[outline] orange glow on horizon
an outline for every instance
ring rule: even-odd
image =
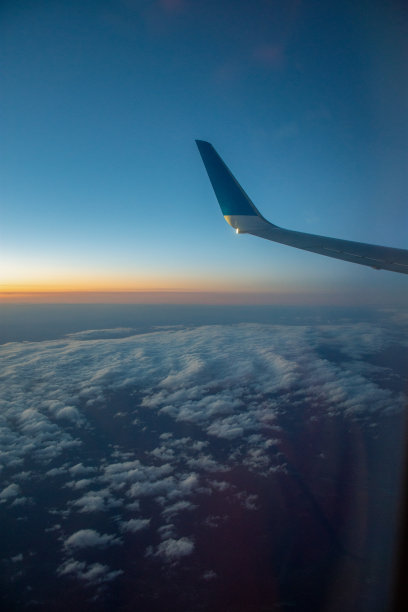
[[[375,289],[359,291],[352,287],[347,291],[339,287],[323,286],[311,281],[294,283],[291,279],[273,278],[267,283],[260,278],[241,277],[232,270],[227,273],[211,274],[196,273],[173,274],[162,271],[158,274],[126,274],[102,273],[87,269],[75,274],[71,268],[58,276],[53,269],[41,274],[41,268],[33,267],[29,270],[15,269],[13,274],[10,268],[0,281],[0,304],[178,304],[190,304],[215,305],[219,304],[254,305],[379,305],[386,305],[387,301],[383,293],[379,294]]]
[[[44,301],[46,295],[59,303],[63,293],[71,304],[76,294],[80,303],[89,300],[92,304],[97,300],[96,295],[105,296],[116,303],[120,301],[120,297],[110,298],[114,294],[130,300],[125,294],[132,295],[132,302],[146,301],[143,295],[151,295],[154,302],[164,300],[158,296],[166,294],[166,299],[174,300],[169,296],[178,294],[183,302],[189,294],[224,295],[234,294],[246,296],[250,294],[264,294],[272,297],[274,303],[283,294],[287,295],[308,293],[320,287],[312,287],[310,280],[306,286],[298,281],[294,283],[290,277],[275,271],[272,277],[266,281],[263,275],[255,271],[243,271],[233,266],[222,266],[210,271],[204,267],[189,265],[182,269],[175,269],[169,262],[155,267],[130,266],[126,264],[115,268],[111,264],[99,267],[84,260],[67,263],[58,259],[46,261],[42,258],[13,257],[9,255],[0,274],[0,302],[32,301],[37,302]],[[216,304],[220,300],[214,297]]]
[[[116,276],[111,277],[85,274],[74,278],[67,274],[57,279],[50,277],[26,280],[4,279],[0,284],[0,301],[9,301],[9,296],[13,295],[68,294],[109,294],[113,293],[118,294],[130,293],[134,294],[147,293],[155,294],[162,293],[179,293],[183,294],[192,293],[274,293],[302,292],[303,287],[295,289],[279,280],[274,282],[272,287],[268,287],[257,279],[239,279],[221,275],[166,275],[142,276],[136,279]]]
[[[19,274],[13,277],[3,278],[0,284],[0,304],[29,303],[142,303],[228,304],[288,303],[288,296],[293,302],[293,294],[302,295],[303,288],[294,288],[276,280],[272,287],[267,287],[257,279],[239,279],[224,275],[183,274],[141,275],[137,278],[123,275],[111,275],[93,274],[85,270],[82,275],[65,273],[56,278],[53,273],[40,276],[39,270],[36,275],[31,275],[28,281],[26,275]]]
[[[2,296],[12,293],[47,293],[100,292],[104,293],[117,292],[199,292],[262,291],[266,289],[258,279],[243,279],[231,278],[227,275],[183,274],[141,274],[136,277],[132,275],[104,275],[87,271],[82,274],[61,274],[57,276],[51,274],[23,276],[19,275],[0,278],[0,295]],[[278,281],[273,289],[278,292],[283,289],[282,283]]]
[[[98,304],[199,304],[208,305],[215,304],[259,305],[312,304],[316,303],[316,296],[296,293],[262,293],[240,292],[170,291],[157,291],[113,292],[86,292],[76,291],[68,292],[64,291],[58,292],[0,292],[0,304],[48,304],[53,303],[58,304]]]
[[[148,271],[111,270],[101,270],[79,265],[75,267],[54,266],[50,263],[14,261],[3,268],[0,275],[0,295],[15,293],[102,292],[134,292],[147,291],[151,292],[162,291],[201,291],[241,289],[236,280],[230,280],[222,275],[214,277],[207,274],[178,273],[172,270]]]
[[[0,291],[0,305],[37,304],[139,304],[210,305],[240,305],[323,306],[367,306],[367,295],[363,292],[358,295],[354,293],[350,295],[340,292],[313,292],[288,291],[276,292],[214,291],[170,291],[156,290],[151,291],[45,291],[19,292],[15,291],[5,292]],[[371,296],[370,305],[384,305],[379,294]]]
[[[118,278],[107,278],[103,279],[96,277],[84,278],[66,278],[58,280],[50,279],[40,280],[37,282],[30,281],[12,282],[6,282],[0,283],[0,295],[10,293],[50,293],[69,292],[107,292],[162,291],[185,290],[190,288],[190,283],[181,280],[177,283],[177,279],[145,279],[135,280],[133,279],[125,280]]]

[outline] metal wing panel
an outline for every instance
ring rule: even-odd
[[[239,228],[239,233],[250,233],[256,236],[301,249],[338,259],[372,267],[376,269],[383,269],[408,274],[408,251],[406,250],[362,243],[304,233],[271,226],[266,222],[264,227],[246,231]]]

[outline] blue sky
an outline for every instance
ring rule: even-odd
[[[199,138],[211,141],[264,215],[274,223],[293,229],[397,247],[407,248],[406,166],[407,162],[406,80],[407,24],[402,5],[396,2],[316,2],[147,0],[39,2],[3,2],[1,10],[3,84],[1,130],[3,136],[1,197],[1,255],[5,264],[0,280],[2,291],[156,291],[252,294],[268,294],[297,302],[304,300],[401,304],[407,298],[406,277],[340,262],[246,236],[237,237],[223,220],[193,140]]]

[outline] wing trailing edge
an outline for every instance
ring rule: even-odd
[[[201,156],[225,220],[239,233],[248,233],[269,240],[334,258],[364,265],[377,269],[383,269],[401,273],[408,274],[408,250],[362,243],[300,232],[281,228],[267,221],[260,213],[211,144],[205,141],[197,140],[196,142]]]

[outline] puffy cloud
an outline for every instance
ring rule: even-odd
[[[70,558],[58,568],[57,572],[60,576],[69,575],[73,575],[78,578],[92,584],[100,584],[112,581],[113,580],[120,575],[123,574],[123,570],[112,570],[106,565],[99,563],[94,563],[90,564]]]
[[[23,496],[19,496],[21,497],[16,497],[11,504],[11,508],[12,507],[22,506],[26,504],[31,504],[33,503],[33,499],[29,497]]]
[[[79,423],[83,422],[83,418],[76,407],[72,406],[65,406],[65,407],[58,409],[56,413],[56,419],[65,419],[69,421],[73,421],[75,423]]]
[[[210,424],[206,431],[210,434],[220,438],[232,439],[240,437],[243,435],[244,431],[243,427],[237,426],[236,419],[233,417],[215,421]]]
[[[8,501],[13,500],[20,494],[21,490],[19,485],[14,483],[13,483],[4,488],[0,493],[0,503],[4,503]]]
[[[73,476],[84,475],[88,475],[88,474],[96,471],[96,468],[91,466],[85,466],[81,463],[77,463],[69,468],[69,473]]]
[[[67,482],[65,486],[70,487],[74,489],[82,489],[88,487],[94,481],[91,479],[84,478],[76,481]]]
[[[169,517],[173,516],[181,511],[188,510],[193,510],[198,507],[197,506],[186,500],[181,500],[183,501],[176,502],[173,504],[165,508],[162,513],[164,516]]]
[[[123,570],[110,571],[109,567],[105,565],[98,563],[93,563],[95,564],[88,565],[82,573],[80,577],[89,582],[95,583],[109,582],[115,579],[119,575],[123,574]]]
[[[176,529],[174,524],[170,523],[167,523],[163,525],[158,529],[158,532],[162,540],[167,540],[171,538],[174,538],[176,534]]]
[[[102,534],[92,529],[81,529],[73,534],[65,540],[65,548],[79,549],[93,547],[98,547],[103,548],[111,545],[120,543],[120,539],[112,535],[106,534]]]
[[[193,552],[194,548],[194,542],[190,539],[186,537],[183,537],[179,539],[170,538],[162,542],[157,548],[156,555],[163,557],[166,561],[174,561],[189,555]]]
[[[147,528],[150,523],[150,519],[129,519],[131,520],[121,522],[120,527],[121,527],[121,531],[135,533],[142,530]]]
[[[239,493],[235,496],[239,499],[242,504],[243,507],[248,510],[256,510],[258,507],[256,503],[258,499],[258,495],[254,494],[249,494],[243,491]]]
[[[62,467],[54,468],[53,468],[49,470],[45,473],[45,476],[49,477],[53,477],[60,476],[67,473],[67,468],[64,466],[60,466]]]
[[[105,329],[87,330],[83,331],[70,333],[65,336],[77,340],[89,340],[110,339],[126,337],[134,335],[139,331],[134,328],[129,328],[119,327],[121,328]]]
[[[132,461],[118,462],[112,463],[104,468],[104,473],[102,479],[109,484],[112,488],[121,490],[128,485],[134,485],[133,496],[137,496],[137,490],[141,496],[149,495],[153,489],[165,489],[171,487],[172,479],[168,474],[172,472],[174,468],[167,462],[159,466],[142,464],[140,460],[134,460]]]
[[[238,416],[267,395],[299,387],[313,391],[318,385],[320,394],[330,395],[335,392],[334,386],[323,386],[337,380],[337,392],[331,399],[341,410],[341,402],[362,389],[362,382],[367,383],[367,372],[363,373],[363,381],[356,379],[357,373],[350,373],[344,364],[330,362],[319,357],[318,347],[337,349],[349,360],[355,361],[366,355],[376,353],[391,343],[401,341],[396,331],[388,327],[359,323],[342,325],[302,326],[286,326],[258,324],[241,324],[233,326],[204,326],[189,330],[164,331],[130,336],[83,340],[85,332],[62,340],[37,343],[14,343],[6,346],[0,359],[1,371],[0,380],[5,381],[2,395],[3,435],[14,449],[21,447],[20,457],[41,449],[44,457],[53,457],[75,440],[64,429],[63,421],[68,420],[79,427],[87,422],[81,406],[86,402],[93,404],[104,399],[107,392],[135,386],[143,391],[142,406],[163,411],[174,419],[212,428],[215,434],[238,436],[246,432],[249,423],[231,425],[225,418]],[[17,438],[7,426],[9,418],[18,419]],[[380,410],[387,398],[383,397],[375,403]],[[374,393],[379,388],[373,383]]]
[[[175,478],[172,476],[152,482],[137,482],[133,484],[130,488],[129,494],[133,497],[155,497],[161,495],[170,495],[174,490],[175,492],[177,486]]]
[[[59,568],[59,575],[70,575],[93,585],[111,581],[122,572],[101,563],[88,564],[71,557],[78,551],[121,544],[121,534],[154,531],[160,542],[150,553],[168,563],[180,560],[194,551],[194,539],[181,536],[179,514],[196,509],[203,495],[224,495],[250,512],[256,510],[262,501],[252,492],[242,491],[229,477],[235,467],[266,477],[285,468],[276,457],[281,435],[277,416],[306,405],[310,414],[343,415],[373,424],[377,415],[402,408],[405,398],[393,384],[388,384],[390,370],[369,360],[394,343],[403,343],[394,327],[347,323],[315,326],[250,324],[208,326],[140,334],[127,330],[81,332],[61,340],[33,343],[17,343],[3,347],[0,362],[1,405],[0,432],[1,458],[9,482],[22,482],[24,466],[30,465],[30,478],[54,478],[46,512],[64,517],[77,513],[74,524],[82,529],[60,541],[62,559],[69,557]],[[0,492],[1,502],[21,504],[27,501],[18,484],[10,484]],[[110,534],[95,532],[92,513],[105,512],[118,531]],[[204,523],[215,528],[229,519],[213,510]],[[151,514],[129,519],[131,513]],[[113,420],[119,409],[123,418]],[[26,475],[23,489],[30,484]],[[62,528],[54,536],[61,538]]]
[[[108,489],[101,490],[88,492],[78,499],[72,502],[72,505],[78,508],[80,513],[104,512],[111,508],[113,508],[122,505],[123,501],[113,497]],[[85,481],[79,481],[76,485],[80,483]]]
[[[211,480],[209,483],[212,487],[218,491],[224,491],[230,488],[231,486],[231,484],[225,481],[221,481]]]
[[[197,474],[193,473],[191,474],[186,476],[181,479],[179,484],[182,490],[189,492],[196,487],[197,487],[199,480]]]

